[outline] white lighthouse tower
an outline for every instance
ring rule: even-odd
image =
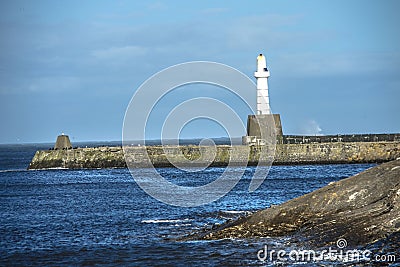
[[[270,74],[267,68],[266,59],[262,53],[257,58],[257,70],[254,74],[257,81],[257,114],[248,115],[247,126],[247,135],[242,137],[242,144],[251,146],[256,145],[263,145],[268,144],[283,143],[283,135],[280,114],[272,114],[269,101],[268,82],[268,78]]]
[[[270,104],[269,103],[268,82],[268,78],[270,75],[266,65],[266,59],[264,55],[263,54],[259,54],[257,58],[257,70],[254,74],[255,77],[257,81],[257,115],[271,114]]]

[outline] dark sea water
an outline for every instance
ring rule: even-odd
[[[272,265],[277,262],[261,262],[257,257],[257,252],[266,245],[273,245],[281,249],[289,249],[285,238],[241,239],[228,239],[216,241],[177,241],[178,238],[200,230],[275,204],[279,204],[369,168],[372,164],[346,165],[279,166],[272,167],[267,178],[258,190],[248,194],[248,186],[255,167],[246,168],[245,175],[231,192],[216,202],[196,208],[184,208],[168,206],[147,195],[136,183],[127,169],[77,170],[51,170],[27,171],[26,168],[37,149],[46,149],[51,145],[0,145],[0,266],[50,266],[98,265],[103,266],[127,265],[132,266],[255,266]],[[215,179],[223,172],[224,168],[211,168],[199,173],[187,173],[171,168],[158,169],[160,173],[171,181],[195,185]],[[140,175],[142,170],[138,169],[135,175]]]

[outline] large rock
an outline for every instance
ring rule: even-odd
[[[194,238],[207,239],[263,237],[278,236],[296,236],[306,243],[323,246],[332,244],[340,238],[345,238],[349,244],[355,246],[369,244],[374,242],[400,230],[400,159],[398,159],[369,169],[359,174],[328,185],[320,189],[282,204],[259,211],[249,216],[221,226],[215,229],[198,235]]]

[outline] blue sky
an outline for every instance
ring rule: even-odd
[[[68,133],[73,141],[120,140],[125,110],[135,90],[151,75],[171,65],[194,60],[216,61],[229,65],[252,77],[258,53],[266,54],[271,76],[269,80],[272,111],[281,114],[284,134],[327,134],[400,132],[399,118],[400,110],[400,34],[399,1],[340,0],[336,1],[285,1],[0,1],[0,126],[0,143],[53,142],[60,132]],[[224,134],[219,126],[207,121],[199,121],[185,127],[181,137],[216,137]],[[227,102],[236,101],[228,94],[208,88],[197,92],[193,90],[179,90],[179,96],[186,100],[195,95],[214,97]],[[239,107],[237,113],[245,121],[248,111]],[[170,97],[164,108],[174,106],[177,98]],[[149,133],[149,138],[157,138],[159,132]]]

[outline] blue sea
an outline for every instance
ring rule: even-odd
[[[227,239],[215,241],[179,241],[180,237],[251,213],[257,210],[281,203],[362,171],[375,165],[372,164],[333,165],[273,166],[262,186],[252,193],[248,192],[249,183],[255,167],[247,167],[244,175],[234,189],[221,199],[208,205],[192,208],[173,207],[162,203],[147,195],[136,183],[127,169],[69,170],[25,170],[37,149],[49,149],[51,144],[36,144],[31,145],[0,145],[0,266],[113,266],[117,265],[130,266],[254,266],[273,265],[277,263],[272,261],[260,261],[257,256],[258,251],[267,245],[286,250],[300,244],[291,244],[284,238],[240,239]],[[183,182],[188,185],[208,182],[219,177],[225,168],[209,168],[201,172],[189,174],[173,168],[159,168],[159,172],[170,181]],[[140,176],[142,170],[138,169],[135,174]],[[86,144],[92,147],[99,144]]]

